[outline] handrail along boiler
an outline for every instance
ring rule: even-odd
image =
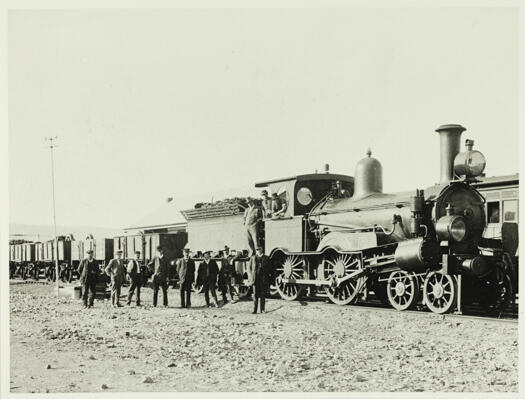
[[[311,292],[325,292],[332,302],[342,305],[352,303],[372,292],[382,301],[399,310],[407,310],[420,302],[436,313],[455,311],[461,312],[462,303],[477,302],[488,310],[501,311],[510,301],[515,291],[514,266],[510,257],[500,249],[490,247],[482,237],[486,222],[483,196],[472,186],[485,168],[485,157],[478,151],[473,150],[473,140],[466,140],[466,151],[460,152],[461,135],[466,129],[460,125],[442,125],[436,131],[440,136],[441,179],[439,183],[424,189],[394,193],[382,193],[382,165],[369,153],[356,166],[352,197],[332,192],[316,203],[304,217],[309,231],[303,234],[316,236],[316,248],[306,248],[302,251],[292,252],[282,248],[274,248],[271,253],[275,268],[275,285],[281,297],[290,300],[296,299],[306,288]]]

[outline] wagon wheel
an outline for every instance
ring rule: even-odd
[[[277,290],[282,299],[289,300],[296,300],[302,293],[303,287],[294,283],[285,283],[281,280],[284,278],[290,278],[299,279],[303,278],[306,265],[306,261],[303,257],[296,255],[290,255],[285,257],[283,261],[278,263],[276,269],[276,276],[275,282]]]
[[[483,295],[479,302],[486,312],[498,314],[502,312],[508,305],[511,302],[514,292],[511,276],[507,272],[503,263],[498,262],[495,269],[487,278],[483,292]]]
[[[194,281],[192,284],[193,291],[198,294],[202,293],[203,287],[202,285],[197,285]]]
[[[409,309],[415,305],[419,299],[420,291],[419,283],[417,277],[412,273],[401,270],[397,271],[393,271],[390,275],[387,284],[387,292],[389,303],[396,309],[401,311]]]
[[[334,254],[336,255],[324,259],[324,276],[325,280],[331,280],[336,282],[337,278],[342,278],[355,271],[361,269],[361,263],[359,259],[349,254]],[[359,278],[346,280],[338,286],[332,284],[325,289],[326,294],[332,302],[338,305],[345,305],[353,303],[357,300],[358,295],[366,283],[366,278],[360,276]]]
[[[270,284],[269,289],[269,293],[271,296],[275,296],[279,295],[279,293],[278,286],[275,284]]]
[[[237,291],[239,299],[241,299],[245,298],[249,296],[251,291],[251,287],[249,286],[243,285],[239,285],[237,289]]]
[[[434,313],[442,314],[452,310],[457,301],[457,284],[453,276],[438,271],[434,271],[429,274],[424,281],[423,290],[424,301],[427,307]]]

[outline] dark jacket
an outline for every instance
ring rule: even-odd
[[[247,270],[248,278],[248,284],[251,285],[257,284],[255,285],[267,285],[269,282],[271,274],[271,265],[269,257],[267,255],[263,255],[259,257],[255,255],[250,258]]]
[[[207,286],[211,288],[215,288],[216,286],[218,273],[219,271],[217,263],[212,258],[207,265],[205,261],[201,262],[198,268],[197,279],[197,285],[202,286]]]
[[[163,256],[162,258],[156,256],[148,263],[148,267],[152,273],[154,278],[158,281],[162,281],[168,278],[169,267],[167,257]]]
[[[176,270],[179,277],[179,282],[181,285],[186,283],[187,284],[191,284],[194,282],[195,274],[195,264],[194,260],[190,258],[186,259],[182,258],[177,260],[176,265]]]
[[[235,271],[233,261],[233,257],[229,256],[228,258],[223,258],[221,261],[221,267],[219,271],[218,279],[218,283],[219,287],[223,287],[232,283],[232,278],[235,274]]]
[[[90,263],[87,258],[81,261],[78,268],[78,272],[80,276],[79,281],[83,284],[87,283],[88,277],[92,281],[96,281],[98,277],[99,273],[99,268],[97,263],[94,259]]]

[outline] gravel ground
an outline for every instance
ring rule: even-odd
[[[251,315],[252,302],[244,301],[226,305],[218,309],[203,308],[203,295],[193,295],[193,309],[179,309],[178,291],[169,290],[170,309],[151,307],[152,290],[144,289],[142,308],[130,307],[112,309],[107,301],[97,300],[94,309],[83,310],[78,300],[53,297],[52,284],[10,284],[11,392],[234,391],[435,391],[518,392],[518,324],[470,320],[444,320],[441,316],[374,311],[349,306],[341,307],[320,302],[286,302],[275,299],[268,300],[267,314]]]

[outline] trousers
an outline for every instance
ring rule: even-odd
[[[225,295],[229,292],[232,302],[234,299],[234,289],[230,281],[226,283],[221,285],[220,288],[220,289],[222,296],[223,301],[226,302],[227,300],[227,295]]]
[[[260,308],[261,312],[265,312],[265,302],[266,290],[266,286],[267,285],[262,282],[256,280],[255,285],[254,283],[253,288],[254,312],[257,312],[258,306],[260,303]]]
[[[214,299],[216,305],[218,301],[217,300],[216,289],[214,286],[204,285],[203,288],[203,290],[205,298],[206,305],[209,306],[210,304],[210,292],[211,294],[213,299]]]
[[[96,280],[87,279],[82,285],[82,296],[83,304],[86,306],[93,306],[96,290]]]
[[[140,305],[140,295],[141,283],[142,283],[140,275],[136,276],[130,277],[131,283],[128,291],[127,302],[128,306],[131,302],[132,298],[135,291],[136,289],[136,306]]]
[[[122,283],[121,281],[113,280],[111,283],[111,302],[113,306],[118,305],[119,305],[121,290]]]
[[[180,298],[181,306],[186,308],[190,308],[191,306],[191,297],[192,283],[188,281],[189,282],[185,282],[180,285]]]
[[[250,249],[250,253],[249,255],[251,256],[255,254],[255,250],[258,245],[258,239],[257,228],[256,224],[246,225],[246,232],[248,244]]]
[[[168,284],[166,280],[167,279],[154,278],[153,281],[153,306],[156,307],[157,305],[158,296],[159,288],[163,289],[162,290],[163,296],[163,304],[164,306],[168,306],[168,292],[167,294]]]

